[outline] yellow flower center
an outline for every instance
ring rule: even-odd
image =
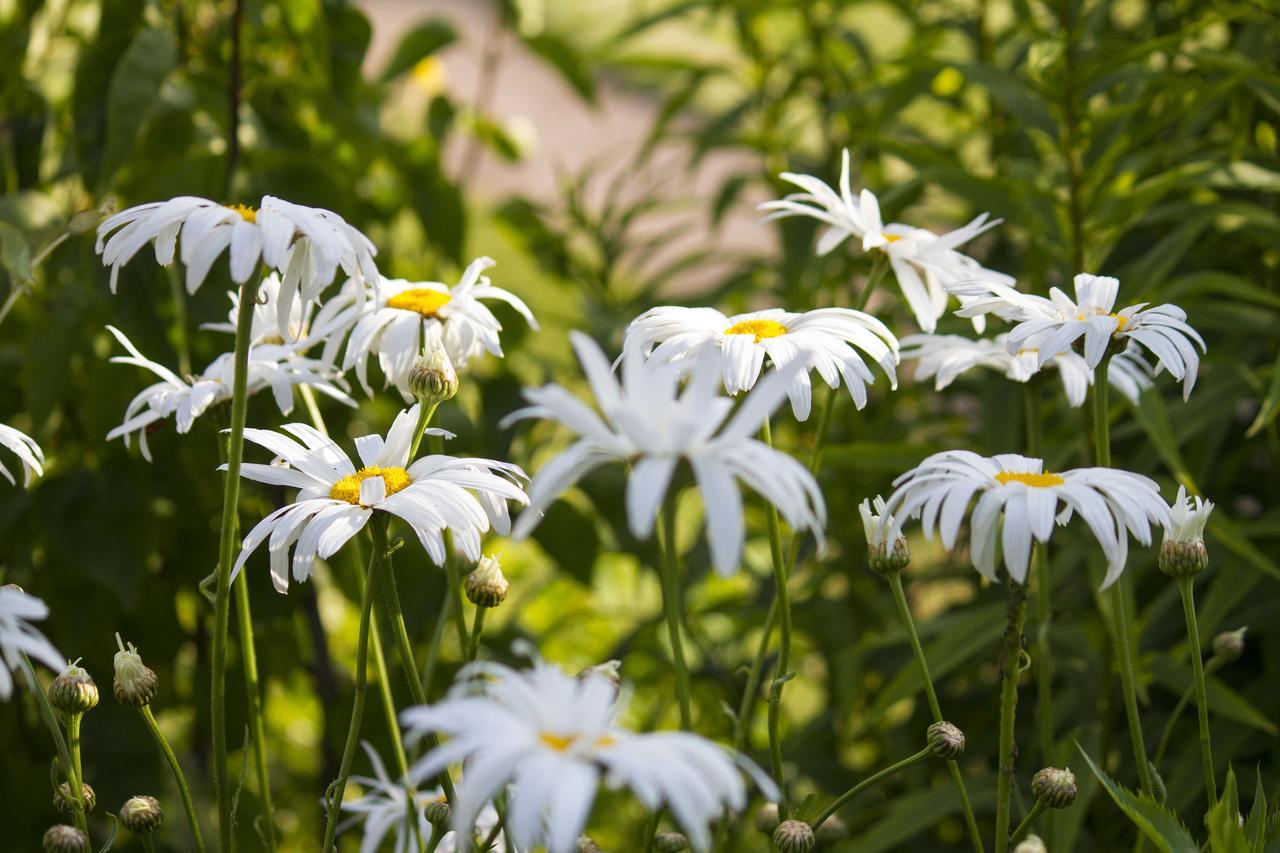
[[[1051,472],[1037,473],[1024,473],[1000,472],[994,476],[1002,484],[1007,484],[1011,482],[1017,482],[1031,487],[1044,488],[1065,484],[1065,479],[1059,475]]]
[[[1111,313],[1105,315],[1116,319],[1117,323],[1115,333],[1119,333],[1124,331],[1128,322],[1128,318],[1116,313]],[[1076,320],[1081,321],[1088,319],[1084,313],[1077,314]]]
[[[408,473],[404,468],[394,467],[364,467],[354,474],[343,477],[333,485],[330,495],[332,499],[344,501],[359,506],[361,482],[372,477],[379,477],[383,479],[387,497],[396,493],[411,485],[411,480]]]
[[[567,752],[579,739],[579,735],[560,735],[549,732],[540,732],[539,738],[545,745],[558,752]],[[608,735],[604,735],[597,738],[592,744],[592,748],[604,748],[616,744],[616,739]]]
[[[788,330],[786,326],[776,321],[764,319],[749,319],[736,323],[725,330],[724,335],[747,334],[754,335],[754,342],[759,343],[762,339],[776,337],[786,334]]]
[[[227,207],[238,214],[246,221],[252,223],[256,223],[256,216],[257,212],[254,207],[242,204],[227,205]]]
[[[882,231],[882,236],[886,241],[886,242],[891,244],[898,241],[903,238],[899,235],[883,232]]]
[[[422,317],[434,318],[439,310],[451,301],[451,297],[449,293],[429,288],[416,288],[404,291],[391,297],[387,301],[387,307],[419,313]]]

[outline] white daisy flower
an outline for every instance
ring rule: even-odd
[[[957,335],[920,334],[902,338],[902,360],[918,360],[914,378],[919,381],[934,378],[935,390],[943,390],[964,373],[980,366],[1000,372],[1008,379],[1024,384],[1042,370],[1037,351],[1024,349],[1012,354],[1008,351],[1005,334],[991,339],[973,339]],[[1109,384],[1135,404],[1143,390],[1152,386],[1152,369],[1134,343],[1114,357],[1108,372]],[[1080,355],[1068,349],[1052,358],[1043,366],[1057,368],[1069,404],[1076,408],[1083,405],[1094,379],[1094,372]]]
[[[408,523],[435,564],[442,565],[446,556],[444,530],[451,530],[455,546],[472,562],[480,560],[482,536],[491,529],[503,535],[511,531],[507,500],[526,505],[529,499],[518,483],[527,477],[515,464],[485,459],[430,455],[409,463],[409,454],[419,414],[418,404],[398,415],[385,439],[374,434],[355,439],[362,468],[357,469],[340,446],[307,424],[284,424],[287,435],[269,430],[245,429],[244,438],[277,454],[280,461],[271,465],[244,463],[240,473],[250,480],[300,489],[295,501],[268,515],[245,536],[232,576],[233,580],[252,552],[270,537],[271,578],[278,592],[287,592],[289,581],[289,551],[293,548],[292,577],[299,582],[309,579],[317,556],[327,560],[364,527],[375,511],[390,513]],[[433,429],[429,433],[449,436],[448,432]]]
[[[159,377],[160,381],[140,391],[127,406],[123,422],[108,433],[107,439],[123,438],[127,447],[136,435],[144,459],[152,461],[147,436],[159,421],[173,417],[178,434],[187,434],[196,419],[217,405],[230,402],[233,395],[234,353],[222,353],[197,376],[182,378],[159,363],[146,358],[119,329],[107,325],[108,330],[130,355],[112,357],[111,362],[142,367]],[[282,415],[289,415],[294,405],[293,390],[296,385],[306,385],[349,406],[357,405],[345,391],[345,382],[332,366],[323,362],[299,356],[292,346],[262,344],[249,348],[246,392],[250,395],[269,389]]]
[[[814,176],[785,172],[779,176],[803,191],[759,205],[760,209],[772,212],[765,220],[801,216],[817,219],[829,226],[818,240],[818,255],[827,255],[850,237],[861,240],[863,251],[881,250],[888,260],[905,298],[923,331],[932,332],[945,311],[948,297],[947,286],[962,281],[975,279],[1011,285],[1015,282],[1011,277],[984,267],[975,260],[957,251],[958,247],[1000,224],[1003,220],[988,220],[985,212],[961,228],[939,236],[928,230],[897,223],[883,224],[877,196],[865,187],[856,200],[852,194],[849,151],[843,151],[839,192]],[[981,322],[975,319],[975,327],[981,332]]]
[[[373,394],[367,378],[369,363],[375,356],[388,382],[395,385],[407,401],[413,398],[408,385],[410,371],[429,334],[438,333],[454,366],[462,371],[469,360],[486,352],[498,357],[504,356],[500,341],[501,324],[482,300],[494,299],[511,305],[537,331],[538,325],[527,305],[517,295],[493,285],[482,273],[496,263],[485,256],[474,260],[465,270],[458,284],[452,287],[438,282],[413,282],[402,279],[381,279],[367,290],[356,283],[349,283],[333,301],[333,310],[345,305],[364,304],[358,320],[350,332],[343,360],[343,370],[355,368],[358,379],[368,393]]]
[[[1185,486],[1179,486],[1178,494],[1170,507],[1171,522],[1165,529],[1164,542],[1193,544],[1203,542],[1204,529],[1215,504],[1198,496],[1191,497],[1187,495]]]
[[[49,612],[46,604],[42,600],[26,593],[14,584],[0,586],[0,663],[0,700],[8,700],[12,693],[13,681],[10,671],[16,672],[23,668],[22,658],[24,654],[55,671],[60,673],[66,661],[53,645],[30,623],[46,619]]]
[[[748,804],[747,791],[740,769],[750,774],[767,799],[777,797],[776,787],[748,759],[698,735],[671,731],[636,734],[619,726],[614,684],[597,673],[575,678],[536,658],[529,670],[520,671],[495,663],[471,664],[460,673],[459,681],[441,703],[407,709],[401,716],[409,737],[418,738],[434,731],[447,737],[444,743],[422,757],[413,770],[425,778],[454,763],[466,762],[453,809],[454,830],[465,834],[481,806],[509,784],[505,829],[520,850],[532,850],[541,843],[552,853],[572,852],[588,819],[601,782],[611,788],[628,787],[650,811],[666,805],[695,849],[704,851],[710,844],[710,825],[727,811],[740,811]]]
[[[978,571],[991,580],[996,580],[996,541],[1000,532],[1005,567],[1011,578],[1024,584],[1033,540],[1047,544],[1055,524],[1066,524],[1074,513],[1080,513],[1110,562],[1102,588],[1111,585],[1124,570],[1128,548],[1126,531],[1144,546],[1151,543],[1151,523],[1167,528],[1171,515],[1154,481],[1134,473],[1106,468],[1085,468],[1056,473],[1044,471],[1042,460],[1006,453],[987,458],[972,452],[955,450],[934,454],[894,481],[895,489],[885,506],[894,516],[886,537],[895,542],[905,519],[921,516],[925,537],[931,539],[936,525],[946,548],[953,549],[970,500],[979,496],[971,515],[971,558]]]
[[[8,449],[18,457],[23,469],[23,486],[28,487],[35,476],[42,476],[45,462],[44,453],[35,440],[18,430],[5,424],[0,424],[0,445]],[[16,481],[6,465],[0,462],[0,474],[11,484],[16,485]]]
[[[861,349],[877,362],[889,377],[893,389],[897,387],[896,371],[898,342],[886,326],[868,313],[842,308],[825,308],[798,314],[777,309],[727,316],[712,308],[656,307],[636,318],[627,328],[626,339],[661,361],[677,361],[713,342],[720,353],[723,386],[731,396],[752,388],[762,372],[766,356],[773,367],[782,367],[797,359],[809,364],[831,388],[838,388],[842,377],[858,409],[864,408],[867,398],[866,386],[875,380],[857,350]],[[795,418],[806,421],[811,411],[811,386],[808,369],[798,373],[788,392]]]
[[[1074,277],[1075,301],[1057,287],[1050,288],[1050,298],[1024,293],[997,282],[965,282],[951,286],[949,291],[961,297],[963,305],[956,313],[969,318],[989,313],[1018,324],[1006,337],[1008,351],[1036,350],[1041,365],[1057,354],[1070,350],[1075,341],[1084,337],[1083,356],[1090,368],[1098,366],[1112,339],[1136,341],[1158,358],[1157,370],[1164,369],[1183,382],[1184,399],[1188,398],[1196,379],[1199,362],[1196,344],[1203,353],[1207,349],[1201,336],[1187,323],[1185,311],[1169,303],[1146,309],[1144,302],[1114,312],[1119,283],[1117,278],[1080,274]]]
[[[633,465],[625,496],[630,530],[644,539],[652,534],[657,514],[678,463],[687,459],[703,498],[712,563],[722,575],[736,571],[742,554],[744,531],[741,497],[736,480],[741,480],[775,506],[793,529],[809,528],[821,544],[826,507],[814,477],[795,459],[753,438],[807,365],[799,358],[769,373],[745,398],[730,418],[735,403],[719,393],[722,360],[710,347],[697,357],[687,384],[681,390],[681,366],[649,359],[635,343],[623,351],[620,385],[600,348],[588,336],[575,332],[570,336],[603,418],[561,386],[552,384],[523,391],[529,406],[506,417],[504,425],[523,418],[543,418],[558,421],[582,437],[540,470],[529,488],[531,504],[516,523],[515,536],[528,536],[547,506],[588,472],[607,462],[620,461]]]
[[[318,343],[324,342],[324,350],[320,360],[327,364],[333,364],[346,333],[358,318],[362,305],[357,302],[338,298],[328,300],[315,310],[315,304],[294,300],[288,312],[286,331],[281,335],[278,323],[282,285],[279,275],[273,272],[264,278],[259,284],[257,301],[253,309],[250,337],[252,345],[288,343],[293,352],[301,354]],[[227,294],[231,304],[227,322],[204,323],[202,329],[235,335],[238,322],[239,292],[231,289]],[[343,290],[355,286],[355,280],[349,279]]]
[[[154,241],[156,262],[165,267],[172,263],[180,237],[179,257],[186,268],[186,287],[190,293],[198,289],[217,257],[229,249],[231,279],[241,285],[257,272],[260,261],[283,275],[277,322],[281,333],[286,334],[294,300],[300,291],[303,301],[313,300],[333,280],[339,267],[352,277],[377,280],[376,249],[369,239],[332,211],[300,205],[265,195],[257,208],[241,205],[227,206],[200,197],[182,196],[168,200],[135,206],[110,217],[99,226],[96,250],[111,269],[110,286],[114,293],[120,268],[148,243]]]

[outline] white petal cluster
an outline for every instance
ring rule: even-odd
[[[1154,481],[1137,474],[1108,468],[1085,468],[1056,473],[1043,471],[1043,460],[1012,454],[984,457],[969,451],[954,450],[934,454],[894,481],[895,490],[886,503],[886,510],[893,514],[886,541],[895,541],[905,519],[920,517],[926,537],[931,539],[936,527],[946,548],[953,548],[971,501],[977,497],[970,515],[972,561],[976,569],[992,581],[996,579],[997,537],[1002,548],[1005,568],[1012,579],[1025,583],[1032,542],[1048,543],[1055,525],[1066,524],[1075,513],[1081,515],[1109,561],[1103,588],[1117,580],[1126,565],[1129,534],[1144,546],[1152,542],[1151,524],[1168,529],[1171,514]]]
[[[398,415],[385,439],[376,435],[362,436],[355,441],[362,467],[357,469],[340,446],[308,424],[284,424],[285,433],[246,428],[244,438],[278,455],[279,464],[243,463],[240,473],[250,480],[299,489],[296,500],[268,515],[246,535],[232,573],[235,577],[253,551],[268,539],[272,581],[278,591],[287,592],[290,576],[289,554],[292,549],[292,578],[299,583],[310,578],[316,558],[327,559],[362,529],[376,511],[389,513],[408,523],[435,564],[442,565],[446,556],[444,531],[451,531],[455,547],[472,562],[480,559],[482,536],[491,529],[505,535],[511,529],[507,501],[525,505],[529,499],[519,484],[527,477],[515,464],[485,459],[430,455],[410,463],[409,456],[420,408],[416,405]]]
[[[22,466],[24,487],[29,486],[34,477],[43,475],[45,460],[44,453],[34,439],[19,430],[4,424],[0,424],[0,445],[14,453],[18,458]],[[11,484],[17,485],[15,479],[7,467],[0,461],[0,474]]]
[[[824,501],[814,478],[802,464],[753,437],[806,367],[800,358],[770,372],[745,398],[733,414],[733,401],[719,393],[722,373],[720,354],[712,347],[691,355],[692,366],[647,359],[638,345],[627,346],[620,362],[621,382],[615,377],[603,352],[589,337],[575,331],[571,339],[600,413],[556,383],[523,391],[529,406],[508,416],[504,423],[528,417],[556,420],[581,438],[540,470],[529,487],[531,504],[517,522],[515,536],[528,536],[544,509],[588,472],[607,462],[632,463],[625,502],[630,530],[641,539],[652,534],[658,510],[680,460],[687,460],[702,496],[713,567],[722,574],[732,574],[740,564],[744,535],[742,499],[736,481],[740,480],[776,506],[793,529],[808,528],[821,542],[826,513]]]
[[[949,287],[964,303],[956,313],[967,318],[990,314],[1017,324],[1006,337],[1007,349],[1012,355],[1024,350],[1036,351],[1040,366],[1058,354],[1070,351],[1074,343],[1083,337],[1083,357],[1091,369],[1101,361],[1112,339],[1136,341],[1158,359],[1158,369],[1164,369],[1183,383],[1184,400],[1190,396],[1198,372],[1199,358],[1196,347],[1206,352],[1204,340],[1186,321],[1185,311],[1169,303],[1147,309],[1145,302],[1114,311],[1119,284],[1116,278],[1082,274],[1074,277],[1075,300],[1056,287],[1050,289],[1050,298],[1020,292],[1004,284],[989,282],[964,282]]]
[[[979,280],[1011,285],[1015,282],[1011,277],[984,267],[975,260],[959,252],[957,248],[1001,223],[982,214],[961,228],[939,235],[928,230],[898,223],[883,223],[878,198],[865,187],[855,200],[852,192],[849,154],[846,149],[843,153],[839,192],[814,176],[785,172],[780,177],[800,188],[801,192],[759,205],[761,210],[771,211],[768,219],[802,216],[819,220],[828,226],[818,241],[817,250],[820,255],[827,255],[850,237],[861,240],[863,251],[879,250],[886,256],[905,297],[923,331],[934,332],[938,320],[946,311],[949,285],[964,281]],[[974,324],[981,331],[981,323]]]
[[[700,736],[682,732],[633,733],[616,723],[621,710],[615,703],[616,690],[609,680],[593,673],[576,679],[537,659],[530,669],[521,671],[490,662],[465,667],[446,699],[434,705],[411,708],[401,715],[410,738],[437,732],[447,739],[415,764],[413,772],[425,778],[452,764],[466,762],[453,810],[454,830],[465,835],[480,808],[507,786],[506,830],[520,850],[532,850],[542,843],[550,853],[570,853],[586,823],[602,781],[609,788],[629,788],[650,811],[666,805],[695,849],[704,851],[710,844],[710,827],[726,810],[741,811],[748,803],[742,769],[751,774],[766,797],[776,797],[776,787],[748,760]]]
[[[1192,497],[1187,495],[1185,486],[1180,486],[1177,495],[1170,507],[1171,522],[1165,529],[1164,542],[1169,543],[1187,543],[1191,544],[1203,541],[1204,530],[1210,515],[1214,508],[1214,504],[1197,496]]]
[[[65,660],[57,650],[32,623],[47,618],[49,611],[47,605],[40,599],[30,595],[13,585],[0,586],[0,664],[0,700],[8,700],[13,690],[11,671],[16,672],[23,668],[22,656],[25,655],[45,665],[55,672],[62,672]]]
[[[688,357],[711,343],[720,352],[722,380],[726,392],[732,395],[751,389],[760,377],[766,360],[777,369],[798,360],[810,368],[798,373],[787,391],[795,418],[806,421],[811,411],[811,384],[808,369],[814,369],[828,386],[836,389],[843,380],[858,409],[866,406],[867,386],[875,381],[859,350],[879,364],[895,389],[897,382],[898,341],[884,324],[867,313],[843,308],[828,308],[799,313],[773,309],[728,316],[715,309],[667,306],[650,309],[628,325],[625,344],[639,346],[656,360],[689,363]]]

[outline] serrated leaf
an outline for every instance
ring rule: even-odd
[[[1250,853],[1250,847],[1245,829],[1240,820],[1236,783],[1234,772],[1230,769],[1220,798],[1208,814],[1206,821],[1209,832],[1209,846],[1212,853]]]
[[[1106,772],[1096,765],[1085,750],[1077,744],[1077,748],[1092,772],[1116,804],[1144,835],[1163,853],[1198,853],[1199,846],[1186,828],[1175,814],[1146,795],[1132,792],[1115,782]]]

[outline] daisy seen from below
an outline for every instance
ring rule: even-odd
[[[437,282],[420,282],[382,278],[366,288],[352,281],[325,308],[334,311],[350,305],[362,305],[358,319],[350,330],[342,363],[344,371],[354,368],[361,386],[372,396],[367,376],[370,362],[376,359],[388,382],[396,387],[407,400],[412,399],[408,376],[430,335],[438,334],[455,369],[463,370],[470,360],[486,352],[498,357],[504,356],[500,340],[501,324],[484,300],[503,301],[516,310],[536,331],[539,327],[527,305],[516,295],[491,283],[484,271],[496,264],[491,258],[483,257],[473,260],[454,287]]]
[[[315,312],[315,304],[295,300],[289,308],[285,334],[281,334],[278,325],[282,284],[278,273],[272,272],[260,281],[252,314],[250,341],[252,345],[289,343],[299,354],[318,342],[334,340],[334,350],[341,342],[341,332],[355,322],[359,306],[339,304],[338,300],[329,300]],[[240,293],[231,289],[227,294],[231,305],[227,322],[202,323],[200,329],[234,334],[236,330]],[[334,359],[327,348],[322,360],[332,363]]]
[[[1045,368],[1056,368],[1070,407],[1080,408],[1086,400],[1088,389],[1094,381],[1094,372],[1079,354],[1068,350],[1053,357],[1042,368],[1036,351],[1022,350],[1010,355],[1004,336],[974,339],[956,335],[920,334],[902,338],[901,358],[905,361],[916,360],[915,379],[919,382],[933,377],[935,390],[941,391],[969,370],[979,367],[995,370],[1014,382],[1025,383]],[[1109,384],[1135,405],[1142,391],[1152,386],[1152,369],[1137,346],[1131,343],[1127,349],[1113,357],[1108,374]]]
[[[130,355],[112,357],[110,362],[140,367],[156,375],[160,381],[143,389],[127,405],[123,422],[108,433],[107,440],[122,438],[127,447],[136,436],[143,458],[152,461],[147,435],[162,421],[172,417],[179,435],[189,432],[195,420],[220,404],[228,403],[232,400],[234,353],[222,353],[198,375],[183,378],[159,363],[146,358],[123,333],[109,325],[108,330]],[[264,344],[249,348],[246,389],[249,396],[269,389],[277,406],[284,416],[293,410],[295,386],[306,385],[349,406],[357,405],[345,392],[345,382],[335,368],[323,362],[299,356],[292,346]]]
[[[594,671],[575,678],[536,658],[526,671],[488,662],[468,665],[443,701],[406,710],[401,716],[410,739],[436,733],[446,737],[442,745],[423,755],[412,771],[426,778],[453,764],[465,762],[453,813],[454,831],[465,835],[482,806],[507,787],[506,830],[519,849],[530,850],[542,843],[552,853],[570,853],[585,827],[601,782],[610,788],[629,788],[649,811],[667,807],[695,850],[706,850],[710,843],[710,825],[727,811],[740,812],[749,802],[742,771],[748,773],[767,799],[777,798],[777,788],[750,760],[700,736],[683,732],[634,733],[617,724],[622,711],[613,682]]]
[[[883,224],[878,198],[865,187],[855,200],[851,188],[850,159],[848,149],[843,152],[839,192],[815,176],[786,172],[779,177],[800,188],[801,192],[760,204],[759,209],[770,212],[766,220],[799,216],[815,219],[827,225],[816,246],[819,256],[828,254],[850,238],[859,239],[865,252],[879,250],[887,260],[921,329],[926,332],[934,331],[938,320],[946,311],[948,284],[975,279],[1013,285],[1014,278],[986,268],[972,258],[957,251],[958,247],[1000,224],[1003,220],[988,220],[985,212],[959,229],[939,235],[928,230],[898,223]],[[975,327],[982,331],[981,321],[975,321]]]
[[[21,464],[23,472],[23,486],[27,488],[35,477],[43,475],[45,460],[43,451],[34,439],[19,430],[4,424],[0,424],[0,445],[15,454]],[[11,484],[16,485],[16,480],[6,465],[0,461],[0,474]]]
[[[813,368],[830,388],[838,388],[842,379],[858,409],[864,408],[867,400],[866,386],[875,380],[858,350],[870,356],[889,377],[892,389],[897,387],[898,341],[885,325],[871,315],[847,308],[828,308],[799,313],[773,309],[728,316],[715,309],[666,306],[650,309],[630,323],[625,337],[658,360],[676,362],[712,343],[720,354],[722,381],[726,392],[733,396],[754,386],[768,362],[776,369],[798,360]],[[811,411],[811,385],[808,368],[798,373],[787,391],[795,418],[806,421]]]
[[[49,612],[47,605],[40,599],[28,594],[14,584],[0,586],[0,663],[0,700],[8,700],[12,694],[14,681],[11,674],[22,669],[24,655],[45,665],[55,672],[61,672],[66,661],[50,642],[32,623],[46,619]],[[32,685],[32,689],[40,689],[38,685]]]
[[[1048,543],[1055,524],[1066,525],[1075,513],[1081,516],[1109,560],[1103,589],[1118,579],[1126,565],[1129,534],[1144,546],[1152,543],[1151,524],[1167,529],[1171,515],[1159,492],[1157,484],[1145,476],[1109,468],[1083,468],[1056,473],[1043,470],[1043,460],[1012,454],[1001,454],[987,458],[969,451],[955,450],[934,454],[894,481],[895,490],[886,503],[886,511],[892,514],[885,541],[896,541],[905,519],[920,517],[925,538],[932,539],[936,527],[947,550],[953,548],[971,501],[977,498],[970,515],[972,563],[986,577],[995,582],[998,536],[1007,573],[1018,584],[1025,584],[1032,542]]]
[[[531,417],[559,421],[580,437],[573,445],[542,467],[529,486],[530,505],[516,522],[515,536],[528,536],[548,506],[592,469],[612,461],[632,464],[625,499],[630,530],[641,539],[649,538],[679,461],[687,460],[703,499],[712,565],[724,576],[737,571],[743,550],[744,526],[739,479],[775,506],[794,530],[808,529],[822,542],[826,510],[818,485],[808,470],[791,456],[771,448],[753,437],[807,366],[799,357],[765,376],[734,411],[734,402],[720,394],[721,357],[714,347],[706,347],[686,366],[647,358],[635,342],[623,351],[620,383],[598,345],[577,331],[570,336],[600,413],[554,383],[522,392],[530,405],[506,417],[504,424]]]
[[[1070,350],[1075,342],[1083,337],[1083,357],[1090,368],[1098,367],[1112,342],[1135,342],[1157,357],[1157,370],[1164,369],[1183,383],[1183,398],[1188,399],[1197,377],[1199,360],[1196,348],[1205,353],[1207,347],[1199,334],[1186,321],[1186,313],[1170,303],[1149,308],[1142,302],[1115,312],[1119,283],[1117,278],[1080,274],[1074,277],[1075,300],[1057,287],[1051,288],[1049,298],[1021,292],[1004,284],[988,282],[966,282],[951,286],[950,291],[961,297],[963,305],[956,313],[969,318],[990,313],[1016,325],[1008,334],[1005,342],[1010,353],[1026,350],[1037,350],[1040,365],[1061,352]]]
[[[169,200],[138,205],[109,217],[98,228],[96,250],[111,271],[110,284],[114,293],[120,268],[148,243],[153,241],[156,261],[164,267],[172,263],[176,252],[186,268],[186,288],[191,293],[199,288],[218,256],[228,251],[231,279],[241,285],[258,273],[260,262],[282,274],[277,323],[281,334],[287,334],[294,299],[313,300],[332,282],[339,268],[352,277],[377,280],[376,249],[368,238],[332,211],[300,205],[265,195],[256,208],[244,205],[226,205],[195,196],[180,196]]]
[[[409,454],[418,421],[419,405],[399,413],[385,439],[374,434],[354,440],[361,464],[359,469],[336,443],[307,424],[285,424],[282,432],[246,428],[244,438],[278,455],[278,464],[243,463],[241,473],[245,478],[272,485],[298,488],[297,499],[262,519],[243,539],[241,552],[232,570],[233,581],[252,552],[269,539],[271,581],[282,594],[288,590],[292,549],[292,578],[299,583],[310,578],[316,558],[328,559],[365,526],[375,512],[390,513],[409,525],[434,563],[442,566],[446,556],[444,532],[450,530],[456,548],[472,562],[480,560],[482,536],[492,529],[501,535],[511,531],[507,501],[525,505],[529,499],[519,484],[527,478],[518,465],[493,460],[430,454],[410,463]],[[442,430],[429,430],[431,434],[450,435]]]

